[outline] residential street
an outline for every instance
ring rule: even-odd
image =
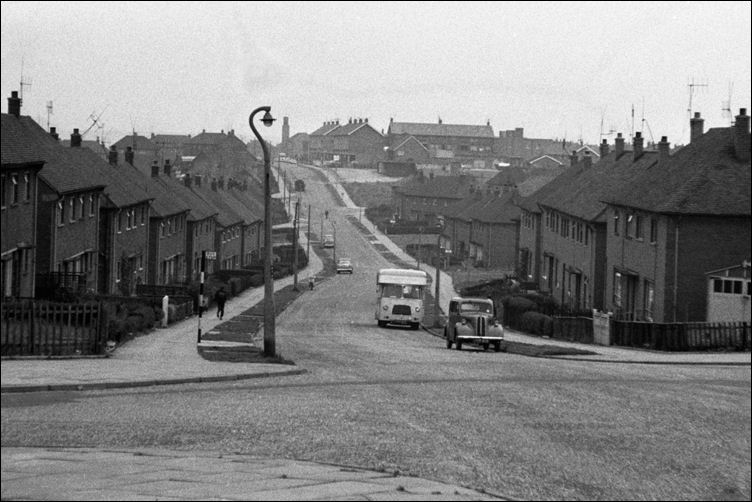
[[[194,452],[213,451],[338,464],[426,478],[516,499],[661,499],[748,500],[750,495],[750,374],[748,366],[694,366],[627,364],[529,358],[517,354],[445,349],[444,341],[423,331],[377,327],[373,314],[376,270],[389,265],[383,251],[346,220],[353,210],[337,207],[331,185],[311,171],[287,166],[288,174],[306,180],[305,204],[313,204],[313,221],[318,210],[329,209],[329,222],[337,228],[337,256],[350,256],[356,269],[353,275],[336,275],[302,296],[277,319],[277,352],[307,373],[273,378],[135,389],[2,395],[2,447],[160,448]]]

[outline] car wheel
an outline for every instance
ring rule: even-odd
[[[444,337],[446,341],[446,343],[447,349],[451,349],[452,345],[452,341],[449,337],[447,330],[445,328],[444,333]]]
[[[487,351],[489,347],[489,343],[483,343],[482,346],[483,350],[486,351]]]
[[[496,341],[494,348],[495,352],[499,352],[501,349],[501,343],[499,340],[497,343]]]
[[[419,330],[420,326],[420,323],[412,323],[411,325],[411,329],[414,330]]]

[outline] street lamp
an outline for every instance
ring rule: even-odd
[[[434,326],[439,328],[440,306],[440,284],[441,264],[443,257],[443,249],[441,245],[441,238],[443,229],[443,225],[440,219],[440,224],[437,239],[437,247],[438,253],[436,263],[436,273],[434,303]]]
[[[259,112],[266,112],[261,120],[266,127],[270,127],[275,120],[270,113],[270,106],[263,106],[254,110],[249,117],[249,125],[261,145],[264,158],[264,244],[265,248],[264,269],[264,283],[265,287],[264,300],[264,355],[271,357],[276,356],[275,343],[275,314],[272,266],[273,257],[272,250],[272,234],[270,154],[268,146],[259,133],[253,123],[254,116]]]

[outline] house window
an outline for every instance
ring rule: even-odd
[[[89,195],[89,216],[92,217],[95,215],[95,211],[96,199],[94,195]]]
[[[24,173],[25,189],[25,201],[30,201],[31,199],[31,194],[32,190],[30,178],[30,175],[28,172]]]
[[[625,234],[626,238],[631,239],[634,237],[634,215],[632,214],[628,214],[626,218],[625,225]]]
[[[11,205],[17,204],[19,200],[19,192],[20,190],[18,180],[18,175],[14,173],[11,177],[12,188],[11,189]]]
[[[654,244],[657,242],[658,226],[657,221],[655,218],[651,218],[650,221],[650,243]]]
[[[144,225],[145,225],[147,209],[145,206],[142,206],[141,209],[141,218],[140,218],[142,227]]]
[[[60,226],[64,225],[65,221],[65,213],[64,209],[65,209],[64,201],[62,198],[57,204],[57,222],[58,226]]]
[[[644,285],[644,320],[649,322],[653,322],[654,302],[654,298],[655,294],[654,285],[652,281],[645,280]]]
[[[613,292],[613,303],[616,308],[621,308],[622,304],[622,274],[616,270],[614,273]]]
[[[78,205],[78,217],[79,219],[83,219],[85,214],[84,209],[84,198],[83,196],[79,196]]]
[[[69,221],[74,223],[76,214],[75,210],[76,202],[76,198],[72,196],[69,200]]]
[[[116,229],[117,233],[122,233],[123,219],[122,211],[118,211],[116,218]]]
[[[644,239],[644,235],[643,226],[642,216],[637,215],[636,217],[635,215],[635,235],[636,239],[642,240]]]
[[[613,235],[618,236],[620,235],[620,214],[617,210],[616,212],[615,210],[613,218],[614,222],[613,231]]]

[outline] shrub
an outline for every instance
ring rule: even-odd
[[[549,336],[552,334],[553,326],[553,320],[551,317],[539,312],[531,311],[526,311],[521,318],[521,328],[528,333],[545,336]]]
[[[504,307],[519,312],[525,312],[537,309],[537,303],[532,300],[523,297],[517,296],[512,297],[507,297]]]
[[[261,286],[264,282],[264,278],[263,273],[261,274],[256,274],[251,277],[250,282],[251,287],[257,287]]]
[[[230,297],[236,296],[242,292],[244,288],[243,288],[241,279],[238,277],[233,277],[228,280]]]

